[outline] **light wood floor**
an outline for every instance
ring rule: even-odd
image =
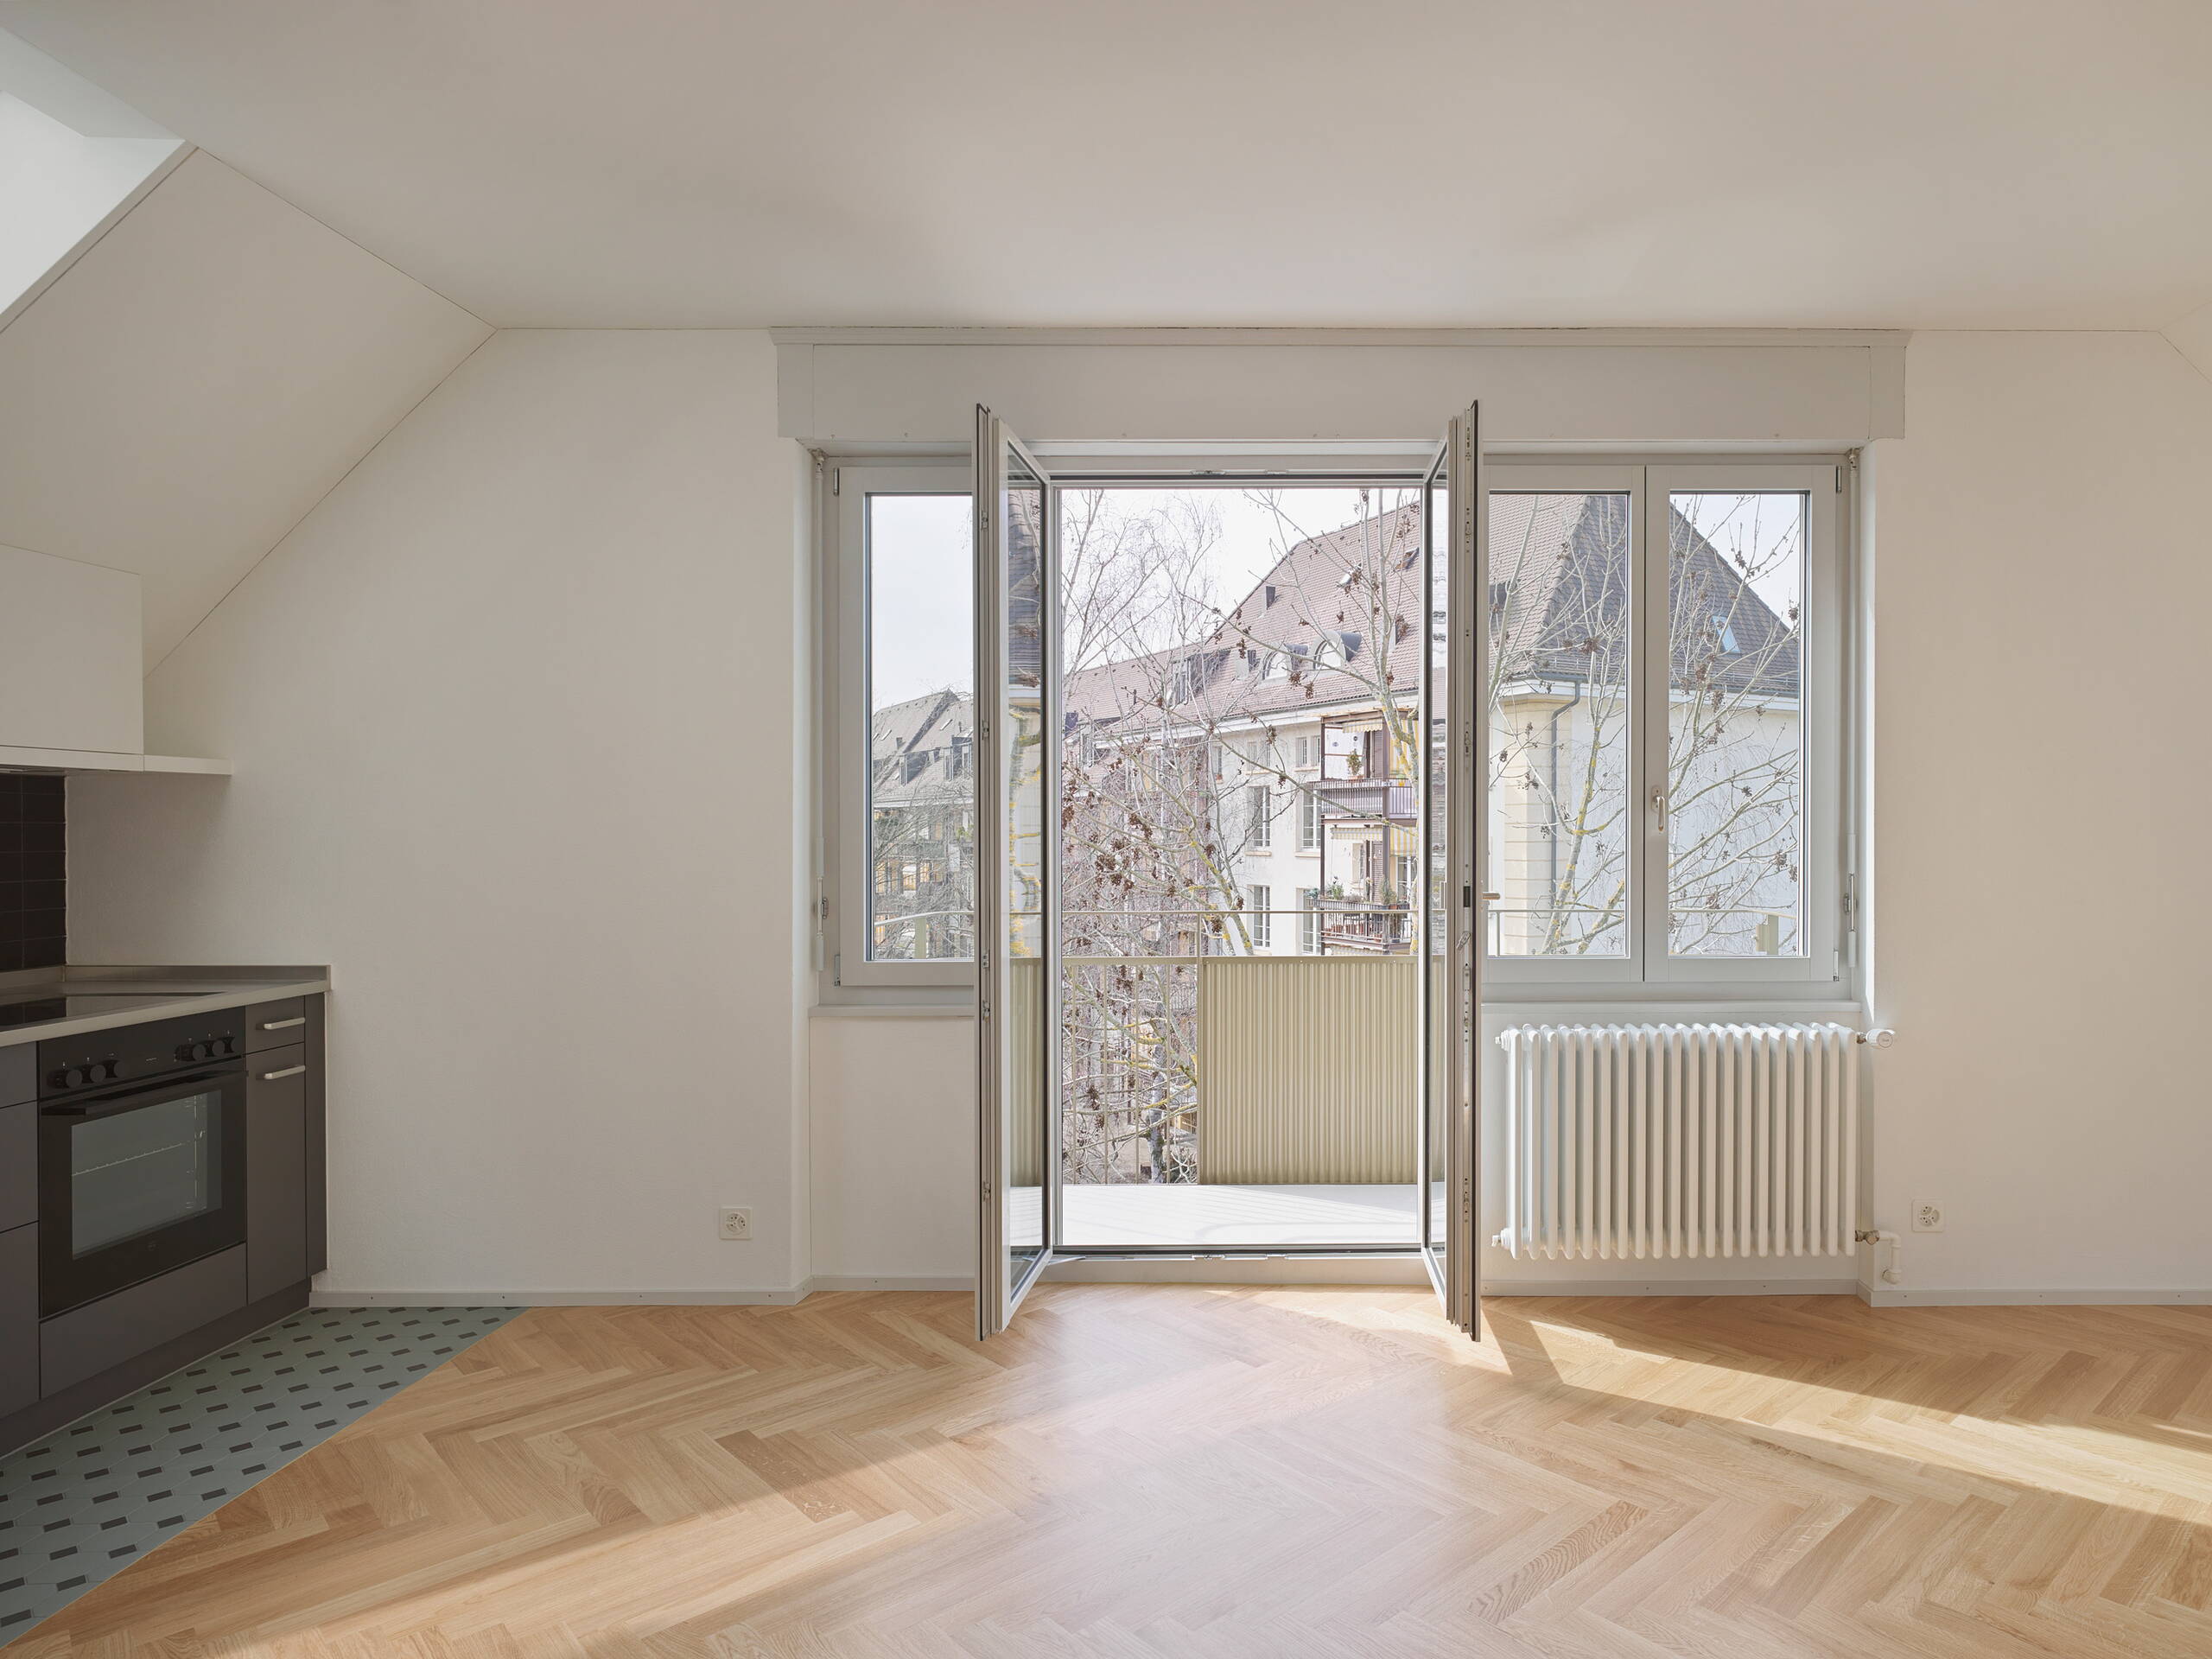
[[[552,1309],[529,1313],[27,1637],[9,1659],[118,1655],[532,1659],[641,1656],[1069,1656],[1074,1659],[1731,1656],[2052,1659],[2212,1654],[2212,1308],[1866,1310],[1850,1299],[1497,1301],[1484,1344],[1452,1334],[1423,1291],[1073,1285],[1040,1287],[1009,1335],[979,1349],[963,1296],[825,1295],[792,1309]]]

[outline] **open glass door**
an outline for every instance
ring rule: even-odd
[[[1057,1154],[1058,995],[1057,834],[1059,736],[1057,717],[1058,582],[1050,480],[1023,444],[987,410],[978,407],[975,462],[976,826],[979,1249],[976,1321],[979,1338],[1001,1332],[1050,1255]]]
[[[1484,659],[1476,596],[1484,595],[1480,436],[1477,406],[1451,421],[1421,491],[1423,583],[1428,613],[1421,716],[1419,841],[1426,868],[1420,1035],[1422,1117],[1416,1160],[1423,1256],[1449,1319],[1472,1335],[1479,1334],[1476,1218],[1478,1195],[1477,1114],[1480,1073],[1475,1052],[1486,896],[1477,890],[1478,840],[1484,818],[1484,768],[1478,765],[1477,714]]]

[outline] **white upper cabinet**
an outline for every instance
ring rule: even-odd
[[[0,748],[139,756],[143,749],[140,582],[137,575],[0,545]]]

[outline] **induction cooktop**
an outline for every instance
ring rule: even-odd
[[[42,994],[10,1001],[0,1000],[0,1030],[17,1029],[32,1025],[129,1012],[138,1008],[167,1006],[190,995],[209,994],[205,992],[176,991],[159,993],[136,992]]]

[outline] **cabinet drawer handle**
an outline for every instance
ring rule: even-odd
[[[308,1068],[302,1064],[261,1074],[264,1081],[275,1081],[304,1073]]]
[[[304,1025],[307,1019],[302,1015],[276,1020],[262,1022],[260,1028],[265,1031],[274,1031]]]

